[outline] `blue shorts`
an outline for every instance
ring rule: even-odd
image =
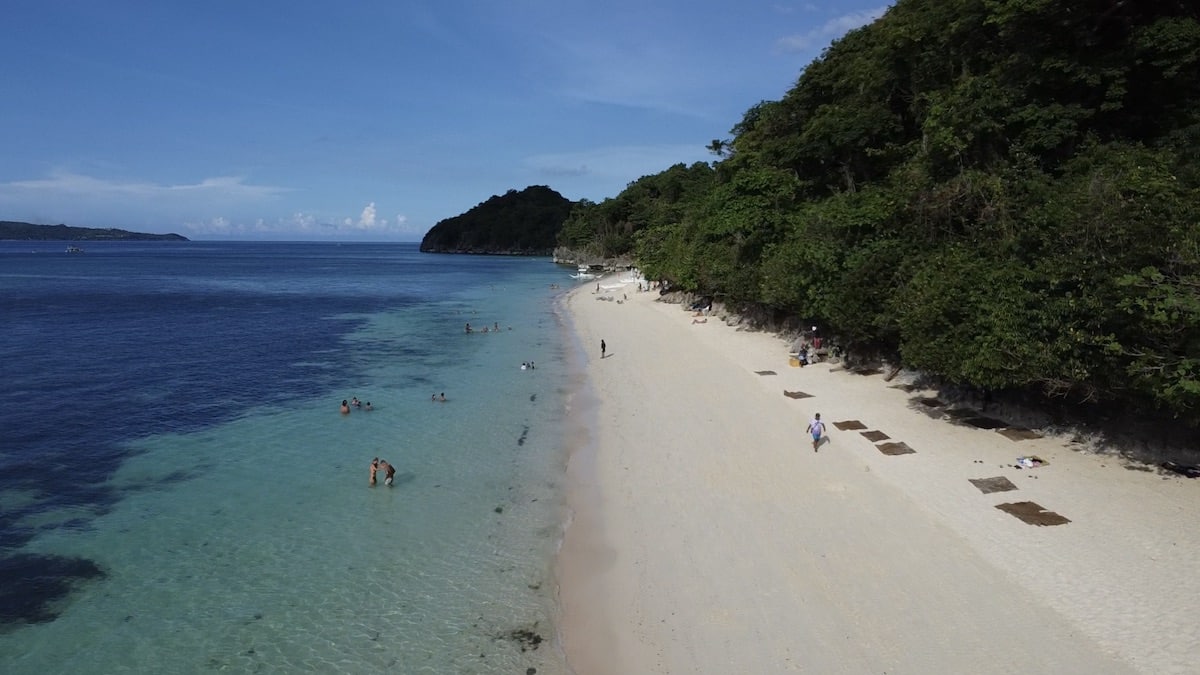
[[[812,434],[813,441],[819,441],[822,435],[821,431],[813,431]]]

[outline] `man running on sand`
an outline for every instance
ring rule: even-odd
[[[814,419],[809,423],[808,430],[812,436],[814,453],[818,451],[818,447],[821,441],[822,436],[825,430],[825,425],[821,420],[820,413],[816,413]]]

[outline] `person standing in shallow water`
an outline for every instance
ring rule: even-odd
[[[379,460],[377,457],[372,460],[370,467],[370,471],[369,486],[374,487],[376,484],[376,476],[379,466]]]
[[[395,467],[385,460],[379,460],[378,468],[386,473],[384,483],[389,487],[393,486],[394,478],[396,472]]]
[[[606,350],[606,344],[603,338],[600,342],[601,354],[601,359],[605,358]]]

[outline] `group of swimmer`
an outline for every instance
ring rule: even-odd
[[[376,477],[377,471],[385,471],[385,479],[384,484],[390,487],[393,486],[395,471],[395,467],[390,464],[386,460],[382,460],[377,457],[372,460],[370,467],[370,473],[369,484],[372,488],[376,485]]]
[[[498,322],[495,322],[491,328],[485,325],[479,332],[486,333],[490,332],[497,333],[501,332]],[[469,334],[476,332],[469,322],[465,324],[464,333]],[[512,330],[511,325],[508,330]]]
[[[341,414],[345,415],[350,413],[352,408],[368,411],[374,410],[371,402],[367,401],[365,404],[356,397],[352,397],[349,401],[345,400],[341,402],[340,410]]]

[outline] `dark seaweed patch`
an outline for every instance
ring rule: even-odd
[[[0,559],[0,577],[5,581],[0,588],[0,630],[6,630],[22,624],[41,623],[52,621],[58,616],[63,602],[79,583],[105,577],[104,571],[93,561],[83,558],[48,555],[20,554]]]

